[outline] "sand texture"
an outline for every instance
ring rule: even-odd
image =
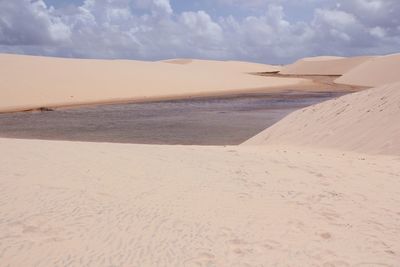
[[[342,75],[346,73],[355,67],[367,61],[373,57],[363,56],[361,57],[352,57],[348,58],[334,57],[323,57],[307,58],[299,60],[292,64],[285,66],[280,72],[281,74],[292,75]]]
[[[296,111],[268,129],[244,143],[246,145],[288,144],[305,146],[326,147],[351,151],[358,151],[372,153],[400,155],[400,83],[396,83],[344,96],[337,99],[325,102]]]
[[[383,56],[373,58],[354,68],[335,81],[336,82],[342,84],[346,84],[366,86],[378,86],[383,85],[389,83],[400,82],[400,54],[395,54],[391,55]]]
[[[42,107],[52,107],[85,104],[119,102],[138,100],[142,101],[167,98],[175,98],[202,95],[214,95],[265,89],[269,87],[288,86],[311,82],[303,79],[264,77],[248,74],[248,72],[275,71],[276,67],[268,65],[238,62],[195,61],[190,64],[170,64],[163,62],[148,62],[124,60],[94,60],[53,58],[0,54],[0,112],[11,111],[18,111]]]
[[[246,266],[396,266],[400,261],[399,225],[400,185],[400,158],[346,153],[291,148],[209,147],[154,146],[15,140],[0,139],[0,149],[5,157],[0,157],[0,257],[3,266]]]

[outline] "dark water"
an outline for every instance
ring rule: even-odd
[[[36,139],[84,141],[153,144],[215,145],[233,145],[241,143],[275,123],[294,110],[336,97],[338,93],[313,93],[303,94],[288,93],[284,94],[275,94],[251,96],[242,96],[227,98],[209,98],[190,100],[169,101],[137,104],[124,104],[96,106],[73,109],[62,109],[46,112],[4,114],[0,115],[0,137],[6,137]]]

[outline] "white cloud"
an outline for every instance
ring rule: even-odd
[[[377,27],[373,27],[375,28],[370,29],[370,34],[375,37],[378,38],[384,38],[386,35],[386,31],[382,28],[378,26]]]
[[[224,5],[236,6],[247,7],[253,7],[251,8],[265,6],[271,3],[273,1],[257,0],[249,0],[245,1],[241,0],[216,0],[217,3]]]
[[[186,12],[182,13],[179,17],[179,21],[186,27],[187,33],[195,40],[194,46],[196,41],[200,41],[213,43],[217,44],[222,41],[222,29],[219,24],[215,23],[208,14],[204,11],[200,11],[196,12]]]
[[[238,16],[227,16],[213,17],[205,10],[176,13],[168,0],[86,0],[82,5],[56,9],[46,6],[43,0],[0,0],[0,51],[77,57],[155,59],[174,57],[196,57],[222,59],[241,59],[276,63],[281,62],[288,62],[300,57],[322,54],[351,55],[367,53],[383,53],[394,52],[400,48],[400,24],[398,16],[400,12],[400,2],[396,0],[356,0],[352,1],[338,0],[300,0],[295,2],[287,0],[251,0],[247,1],[229,0],[218,0],[219,4],[257,9],[257,13]],[[300,7],[309,7],[312,17],[308,22],[287,17],[286,12],[295,11]]]
[[[330,27],[339,28],[343,30],[344,30],[348,27],[358,23],[357,19],[351,14],[339,10],[335,10],[317,9],[316,11],[316,15],[317,23],[324,23],[328,25]]]
[[[46,44],[54,44],[59,41],[64,41],[68,40],[71,34],[69,27],[63,23],[59,17],[53,16],[54,10],[47,7],[42,0],[32,2],[28,0],[15,0],[11,1],[0,1],[0,44],[7,45],[12,45],[16,44],[23,45],[35,44],[39,45]]]
[[[339,0],[340,8],[347,12],[351,12],[355,16],[367,26],[371,27],[375,26],[388,27],[397,27],[400,23],[400,1],[396,0],[355,0],[351,1],[345,0]]]

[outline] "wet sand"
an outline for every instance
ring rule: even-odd
[[[192,99],[146,103],[105,105],[82,107],[75,109],[59,109],[54,111],[5,114],[0,115],[0,136],[12,138],[103,142],[150,144],[214,145],[238,145],[278,121],[293,111],[344,94],[336,92],[303,93],[287,92],[288,93],[272,94],[244,95],[228,97]]]

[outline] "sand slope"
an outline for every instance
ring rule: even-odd
[[[251,139],[244,143],[248,145],[287,144],[306,146],[323,147],[327,147],[352,151],[359,151],[373,153],[389,154],[400,155],[400,83],[396,83],[348,95],[294,112],[273,126]]]
[[[399,159],[332,152],[273,148],[261,149],[242,147],[181,147],[10,140],[0,139],[0,149],[5,157],[0,157],[0,257],[3,266],[244,266],[396,266],[400,260],[399,226],[400,182],[400,164]]]
[[[290,65],[285,66],[281,71],[280,74],[297,75],[341,75],[347,72],[362,63],[367,61],[373,57],[363,56],[361,57],[352,57],[348,58],[334,57],[325,57],[305,58],[298,61]]]
[[[53,58],[0,54],[0,111],[22,110],[44,106],[56,106],[132,100],[144,100],[166,98],[174,98],[188,96],[224,94],[224,93],[257,90],[266,88],[293,85],[309,82],[303,79],[297,79],[261,77],[244,73],[248,66],[248,72],[262,70],[269,71],[272,66],[250,63],[220,62],[200,62],[187,65],[169,64],[162,62],[148,62],[121,60],[93,60]]]
[[[366,86],[378,86],[389,83],[400,81],[400,54],[395,54],[386,56],[376,57],[363,63],[346,73],[341,77],[334,82],[345,84],[357,85]]]

